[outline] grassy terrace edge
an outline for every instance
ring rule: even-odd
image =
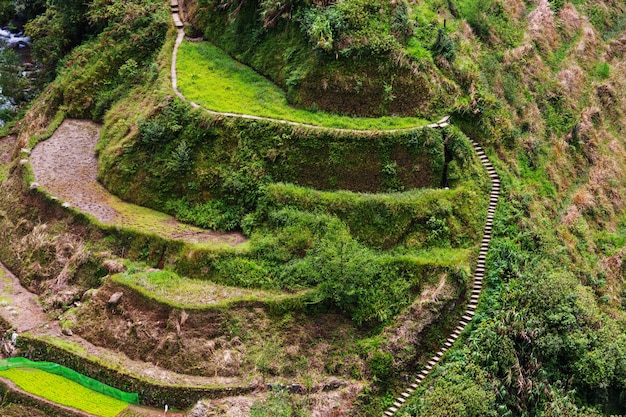
[[[176,62],[177,82],[178,88],[186,99],[197,104],[210,111],[227,113],[246,114],[329,128],[363,130],[389,130],[419,128],[430,123],[421,118],[388,116],[377,118],[359,118],[291,107],[287,102],[285,93],[273,83],[243,64],[236,61],[225,52],[208,42],[195,42],[183,41],[178,49]]]

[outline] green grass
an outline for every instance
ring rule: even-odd
[[[121,214],[113,221],[114,225],[138,232],[144,234],[155,234],[170,239],[182,239],[189,243],[193,243],[198,248],[211,249],[236,250],[229,245],[233,238],[219,233],[214,233],[210,238],[206,233],[211,231],[177,221],[175,218],[169,215],[149,208],[125,202],[117,197],[112,195],[108,195],[108,204]],[[197,236],[203,235],[206,241],[198,241]],[[237,250],[243,250],[246,245],[240,245]]]
[[[177,63],[178,87],[186,98],[210,110],[267,117],[327,127],[365,130],[369,129],[386,130],[424,126],[427,122],[418,118],[392,117],[370,118],[356,118],[293,108],[287,102],[285,93],[271,82],[248,67],[234,60],[224,52],[208,42],[191,43],[183,41],[178,53]]]
[[[118,274],[111,277],[112,282],[129,287],[154,300],[163,304],[179,308],[196,309],[209,306],[214,306],[226,302],[250,300],[279,300],[290,296],[283,293],[233,287],[216,284],[208,281],[183,277],[169,271],[154,271],[150,272],[142,272]]]
[[[44,341],[44,342],[76,355],[85,357],[88,353],[85,347],[76,342],[52,336],[46,335],[42,335],[37,337],[37,339]]]
[[[474,249],[441,248],[431,248],[433,249],[420,250],[410,255],[413,258],[418,262],[425,264],[431,264],[441,266],[470,266],[469,259]]]
[[[56,403],[84,411],[88,413],[103,417],[115,417],[125,409],[128,405],[127,403],[93,391],[63,377],[35,369],[16,368],[3,371],[0,371],[0,376],[4,377],[12,381],[23,390]]]

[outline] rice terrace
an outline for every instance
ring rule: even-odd
[[[0,1],[0,237],[0,416],[215,417],[621,416],[626,414],[626,82],[626,4],[605,0],[419,0],[172,0]]]

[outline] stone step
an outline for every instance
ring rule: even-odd
[[[398,408],[391,406],[388,410],[392,412],[393,413],[394,413],[398,411]]]
[[[173,17],[174,23],[177,28],[181,28],[184,26],[178,14],[174,14],[172,15]]]
[[[404,392],[400,394],[405,398],[409,398],[410,397],[410,393],[408,392]]]
[[[387,416],[392,417],[394,414],[394,412],[389,410],[387,410],[383,413]]]
[[[468,321],[471,321],[472,319],[472,317],[467,315],[464,315],[462,318]]]

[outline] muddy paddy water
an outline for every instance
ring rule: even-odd
[[[100,125],[84,120],[65,120],[49,139],[38,144],[33,150],[30,158],[36,181],[42,187],[51,195],[92,216],[102,223],[130,228],[145,233],[152,233],[168,238],[197,243],[227,244],[233,246],[243,243],[246,239],[243,235],[236,233],[220,233],[205,230],[179,222],[170,216],[147,208],[127,203],[112,195],[97,181],[97,158],[94,151],[100,134]]]

